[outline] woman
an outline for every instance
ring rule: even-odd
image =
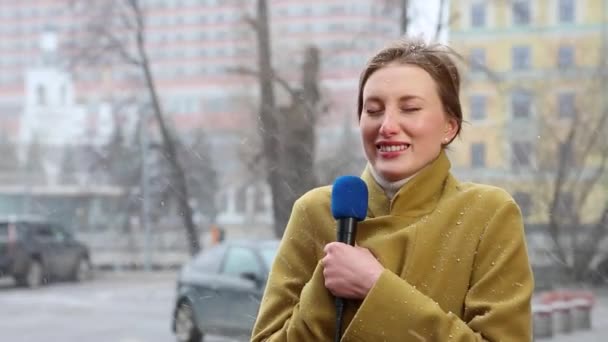
[[[533,279],[528,259],[520,210],[507,192],[491,186],[459,182],[449,173],[450,163],[444,151],[460,132],[462,119],[459,97],[459,74],[446,49],[438,45],[428,46],[419,42],[401,41],[375,54],[362,74],[359,87],[358,108],[360,131],[368,164],[362,176],[369,190],[369,206],[367,218],[357,226],[357,247],[335,242],[335,223],[330,212],[331,187],[314,189],[300,198],[295,204],[270,275],[252,336],[252,341],[332,341],[335,327],[334,296],[347,298],[342,341],[531,341],[531,297],[533,290]]]

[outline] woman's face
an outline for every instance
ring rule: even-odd
[[[398,64],[390,64],[372,73],[364,85],[363,94],[363,105],[360,120],[360,128],[364,150],[368,160],[376,172],[388,181],[397,181],[413,175],[435,159],[440,153],[442,146],[454,137],[458,128],[456,119],[448,117],[444,111],[435,82],[425,70],[414,65]]]

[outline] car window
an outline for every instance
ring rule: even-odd
[[[223,269],[224,274],[239,276],[244,273],[248,273],[261,274],[262,270],[257,257],[251,249],[242,247],[231,247],[228,251],[227,257]]]
[[[45,224],[32,224],[30,225],[32,234],[35,238],[47,240],[54,239],[55,237],[53,232],[49,226]]]
[[[72,239],[71,234],[66,231],[61,227],[56,225],[52,225],[52,230],[54,237],[57,241],[63,242],[64,241],[70,240]]]
[[[193,266],[198,270],[202,272],[213,273],[218,273],[222,259],[226,249],[224,246],[216,246],[204,251],[195,258],[193,262]]]
[[[274,248],[265,248],[261,250],[261,253],[264,264],[267,268],[267,269],[271,269],[272,263],[276,255],[277,250],[276,247],[272,247]]]

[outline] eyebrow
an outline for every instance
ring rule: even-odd
[[[417,99],[420,100],[425,100],[422,97],[414,95],[406,95],[399,98],[399,101],[404,101]]]
[[[414,100],[416,99],[424,101],[424,100],[422,97],[414,95],[406,95],[399,98],[400,103],[402,101]],[[364,99],[364,103],[366,103],[369,101],[376,101],[381,102],[383,101],[381,97],[373,95]]]

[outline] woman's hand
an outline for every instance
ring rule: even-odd
[[[325,287],[335,296],[350,299],[363,299],[372,288],[382,272],[384,268],[369,250],[358,246],[354,247],[340,242],[331,242],[324,247],[325,256],[321,261],[324,268],[323,272],[325,280]]]

